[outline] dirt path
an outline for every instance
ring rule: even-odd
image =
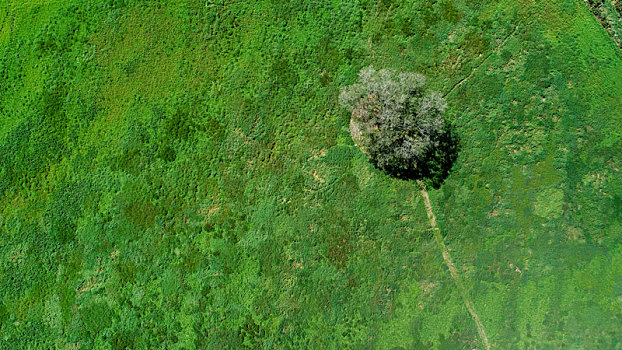
[[[450,94],[459,86],[471,77],[490,57],[493,53],[498,52],[499,49],[505,45],[509,38],[515,34],[518,28],[518,24],[502,41],[497,47],[491,50],[489,54],[485,56],[477,66],[473,68],[469,74],[461,79],[456,83],[448,91],[443,97],[447,97]]]
[[[436,218],[432,210],[432,207],[426,187],[424,183],[420,181],[417,181],[421,188],[421,193],[424,199],[430,224],[433,231],[434,237],[442,253],[443,258],[452,278],[458,289],[464,301],[465,305],[472,317],[476,325],[478,333],[486,350],[490,350],[490,344],[484,328],[479,316],[476,311],[474,306],[461,280],[457,270],[452,260],[451,256],[442,236],[439,229],[436,224]]]

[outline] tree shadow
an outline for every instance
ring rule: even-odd
[[[407,170],[390,168],[384,170],[385,172],[394,177],[405,180],[421,180],[428,186],[438,189],[449,175],[460,150],[460,140],[455,130],[454,124],[446,123],[444,130],[437,137],[439,145],[429,150],[418,163],[417,168]]]

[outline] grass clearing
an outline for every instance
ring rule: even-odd
[[[480,349],[483,343],[430,231],[424,200],[415,184],[388,178],[370,165],[349,139],[347,112],[337,107],[338,88],[353,82],[360,67],[393,68],[424,73],[433,89],[448,93],[449,114],[463,141],[455,169],[440,189],[428,191],[442,235],[492,348],[616,348],[620,343],[622,193],[617,156],[622,149],[621,53],[584,3],[570,0],[470,2],[464,1],[349,2],[73,1],[60,2],[10,2],[0,6],[0,348],[390,348]]]

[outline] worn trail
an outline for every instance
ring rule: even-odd
[[[436,218],[432,210],[432,207],[426,187],[424,183],[420,181],[417,181],[421,188],[421,193],[423,197],[427,211],[427,215],[436,241],[442,253],[443,258],[446,265],[454,282],[458,288],[467,309],[471,315],[476,325],[478,333],[480,337],[485,349],[490,350],[490,343],[480,318],[475,309],[474,305],[469,296],[461,280],[457,270],[452,260],[451,256],[442,236],[436,224]]]
[[[505,45],[509,38],[513,36],[516,32],[518,28],[518,24],[502,41],[496,48],[490,51],[480,62],[477,66],[472,69],[470,73],[461,79],[457,82],[445,93],[443,97],[447,97],[449,95],[458,87],[471,77],[488,59],[492,54],[499,51],[499,49]]]

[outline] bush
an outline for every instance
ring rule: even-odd
[[[361,70],[357,83],[343,88],[340,95],[340,104],[351,112],[350,131],[355,143],[370,159],[375,166],[401,178],[421,178],[431,173],[429,168],[448,163],[450,168],[455,158],[455,152],[439,152],[438,147],[444,146],[449,134],[449,149],[455,150],[457,143],[444,119],[445,101],[438,92],[426,93],[424,89],[426,79],[423,75],[412,73],[400,73],[389,69],[377,70],[370,66]],[[439,159],[434,155],[442,155],[443,159]]]

